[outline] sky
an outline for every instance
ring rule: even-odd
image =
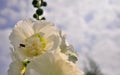
[[[44,0],[47,1],[48,5],[44,10],[44,15],[47,19],[47,21],[53,22],[56,26],[59,29],[65,31],[67,38],[68,42],[72,44],[74,47],[79,56],[79,60],[78,64],[81,69],[84,67],[84,63],[85,57],[86,55],[91,57],[91,58],[95,60],[100,67],[102,72],[106,75],[120,75],[120,0]],[[10,54],[10,48],[9,50],[10,45],[9,40],[9,36],[12,30],[12,29],[18,21],[27,18],[32,18],[32,14],[36,11],[35,10],[31,4],[32,0],[0,0],[0,68],[0,74],[3,75],[7,75],[7,70],[11,61]]]

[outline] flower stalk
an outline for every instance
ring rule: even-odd
[[[27,65],[31,62],[27,59],[25,59],[22,63],[23,67],[22,65],[21,75],[25,75]]]

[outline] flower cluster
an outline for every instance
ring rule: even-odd
[[[77,59],[77,55],[74,51],[73,47],[66,42],[65,35],[63,31],[58,31],[53,23],[42,20],[35,21],[31,19],[24,19],[26,20],[19,21],[15,26],[9,38],[12,45],[11,52],[12,59],[12,63],[11,63],[8,71],[8,75],[83,75],[83,74],[79,69],[76,64]]]

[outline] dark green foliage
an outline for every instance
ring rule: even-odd
[[[89,57],[87,57],[88,62],[88,66],[85,66],[84,71],[85,71],[85,75],[103,75],[103,74],[100,69],[99,67],[94,60]],[[86,65],[87,65],[87,64],[86,63]]]
[[[97,74],[90,72],[88,72],[84,75],[97,75]]]

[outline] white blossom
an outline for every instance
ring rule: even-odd
[[[19,56],[20,54],[21,59],[31,58],[32,57],[40,55],[44,53],[49,50],[57,50],[59,47],[61,39],[60,38],[58,30],[56,28],[53,23],[48,22],[43,20],[35,21],[34,21],[31,19],[24,19],[26,20],[19,21],[15,26],[9,38],[12,45],[13,45],[14,51],[16,51],[16,54],[17,52]]]

